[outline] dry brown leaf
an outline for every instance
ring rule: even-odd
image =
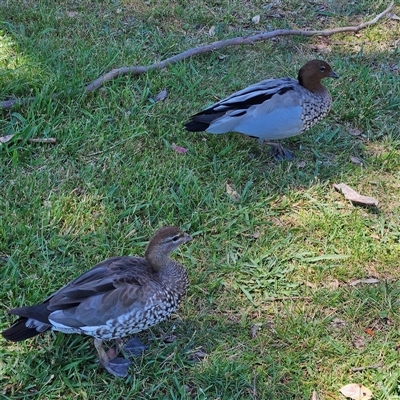
[[[259,24],[260,20],[260,15],[257,15],[252,18],[252,22],[255,24]]]
[[[350,159],[354,164],[362,166],[360,165],[363,165],[362,161],[357,157],[353,156],[350,156]]]
[[[172,343],[176,340],[177,336],[173,334],[171,334],[167,335],[167,336],[163,338],[163,341],[166,343]]]
[[[175,150],[177,153],[184,154],[189,151],[189,150],[180,146],[175,146],[177,145],[173,144],[171,145],[171,149]]]
[[[333,185],[336,190],[342,193],[345,197],[347,199],[356,204],[359,204],[369,206],[377,206],[379,202],[378,201],[378,200],[372,197],[364,196],[359,194],[353,189],[347,185],[343,183],[339,183],[341,184],[335,184]]]
[[[373,337],[374,336],[374,332],[371,328],[367,328],[363,331],[365,332],[369,335]]]
[[[354,400],[368,400],[372,399],[372,391],[362,385],[356,384],[348,384],[341,388],[340,391],[343,395]]]
[[[349,129],[349,134],[353,136],[360,136],[362,133],[362,131],[356,128],[353,128]]]
[[[212,36],[211,37],[215,35],[216,28],[214,27],[216,26],[212,26],[209,30],[208,34],[210,35],[208,36]]]
[[[337,289],[340,285],[340,283],[338,279],[332,279],[332,280],[328,282],[327,287],[331,290]]]
[[[331,46],[326,43],[320,43],[316,44],[310,45],[311,48],[316,51],[320,53],[330,53],[332,50]]]
[[[306,166],[306,162],[304,161],[301,161],[297,162],[296,166],[299,168],[302,168]]]
[[[352,341],[353,344],[356,349],[360,349],[365,347],[365,338],[364,338],[360,336],[355,335]]]
[[[0,143],[5,143],[11,140],[15,135],[16,134],[10,134],[12,135],[8,135],[0,137]]]
[[[193,352],[189,354],[188,359],[192,361],[198,361],[196,362],[203,360],[207,355],[208,354],[201,349],[200,350]]]
[[[342,319],[338,318],[334,318],[331,322],[330,324],[331,324],[333,328],[338,330],[343,328],[347,325],[345,321]]]
[[[164,89],[158,93],[154,98],[154,100],[153,98],[154,103],[165,100],[167,98],[168,94],[168,93],[166,89]]]
[[[243,236],[247,237],[251,237],[256,239],[260,236],[260,232],[256,231],[254,233],[250,234],[243,233]]]
[[[231,198],[232,200],[236,201],[240,201],[240,197],[239,193],[234,190],[230,185],[230,184],[227,183],[226,186],[226,191]]]
[[[388,13],[387,16],[387,18],[395,20],[400,21],[400,17],[398,16],[394,13]]]
[[[262,326],[262,324],[260,323],[256,323],[258,324],[253,324],[251,330],[251,337],[253,340],[256,336],[257,337],[258,332],[261,330]]]

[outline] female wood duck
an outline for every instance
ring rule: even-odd
[[[190,241],[193,238],[176,227],[167,226],[157,230],[147,246],[144,258],[127,256],[113,257],[103,261],[62,288],[46,299],[41,304],[13,309],[8,312],[20,317],[14,324],[2,333],[4,338],[16,342],[35,336],[48,330],[53,330],[68,333],[86,334],[95,338],[94,342],[101,363],[112,375],[126,377],[130,361],[120,357],[109,358],[102,346],[103,340],[120,339],[153,326],[169,317],[178,306],[187,289],[188,277],[184,267],[169,257],[170,253],[183,243]],[[136,352],[141,343],[134,339],[125,346],[125,350]]]
[[[189,122],[184,125],[186,129],[193,132],[204,131],[216,134],[231,132],[238,132],[253,137],[257,137],[260,142],[281,139],[301,134],[325,117],[329,112],[332,102],[331,96],[327,88],[321,84],[321,80],[328,77],[338,78],[338,76],[325,61],[313,60],[308,62],[300,69],[297,80],[288,77],[276,79],[269,79],[261,81],[233,94],[193,116]],[[293,158],[292,154],[278,143],[266,142],[274,148],[274,155],[276,159]]]

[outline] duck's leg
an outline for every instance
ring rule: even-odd
[[[268,145],[272,147],[271,152],[272,157],[276,160],[278,161],[287,160],[292,160],[295,158],[294,154],[287,149],[283,148],[283,146],[278,142],[263,141],[262,143]]]
[[[94,344],[98,353],[99,359],[101,364],[107,371],[115,376],[120,377],[125,377],[128,373],[128,369],[131,364],[131,361],[124,359],[126,358],[116,357],[110,359],[107,355],[102,345],[103,342],[104,341],[96,338],[94,340]]]
[[[148,347],[148,346],[143,344],[139,338],[133,337],[135,338],[130,339],[125,345],[123,345],[121,339],[116,339],[117,344],[119,349],[123,349],[124,351],[130,355],[137,356],[141,355]]]

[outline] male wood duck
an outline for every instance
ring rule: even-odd
[[[103,341],[114,339],[118,341],[122,338],[149,328],[166,319],[178,306],[188,287],[188,277],[184,267],[169,257],[170,253],[183,243],[190,241],[193,238],[176,227],[166,226],[157,230],[149,242],[144,257],[123,256],[106,259],[78,277],[46,299],[40,304],[12,309],[8,312],[20,317],[12,326],[2,332],[4,338],[16,342],[35,336],[48,330],[89,335],[95,338],[94,343],[99,355],[100,363],[112,374],[119,377],[126,377],[131,362],[121,357],[109,358],[102,346]],[[133,339],[124,347],[128,351],[137,352],[141,345],[140,341]]]
[[[320,60],[313,60],[306,63],[300,70],[298,74],[298,80],[289,77],[263,80],[231,95],[193,116],[185,125],[186,130],[195,132],[204,131],[215,134],[220,134],[230,132],[238,132],[253,137],[257,137],[260,142],[265,142],[274,148],[273,156],[278,159],[289,159],[294,158],[290,151],[283,149],[280,143],[268,142],[272,140],[283,139],[303,133],[325,117],[329,112],[332,102],[331,96],[327,88],[321,84],[321,80],[328,77],[339,78],[327,62]]]

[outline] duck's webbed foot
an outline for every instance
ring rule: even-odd
[[[283,148],[283,146],[278,142],[274,142],[264,141],[263,144],[266,144],[272,147],[271,151],[271,155],[275,160],[280,161],[286,160],[287,161],[294,160],[295,156],[292,152],[287,149]]]
[[[100,361],[104,368],[110,373],[115,376],[120,377],[122,378],[127,376],[129,367],[132,363],[132,362],[124,358],[120,357],[116,357],[112,359],[109,359],[105,364]]]
[[[132,362],[124,358],[116,356],[110,359],[104,350],[102,345],[103,341],[97,338],[94,340],[94,344],[98,352],[99,359],[102,366],[110,373],[115,376],[120,377],[126,377],[128,373],[128,369]]]
[[[143,344],[139,338],[133,337],[135,338],[132,338],[122,346],[120,340],[117,340],[118,345],[122,347],[122,348],[128,355],[137,356],[141,355],[148,347],[148,346]]]

